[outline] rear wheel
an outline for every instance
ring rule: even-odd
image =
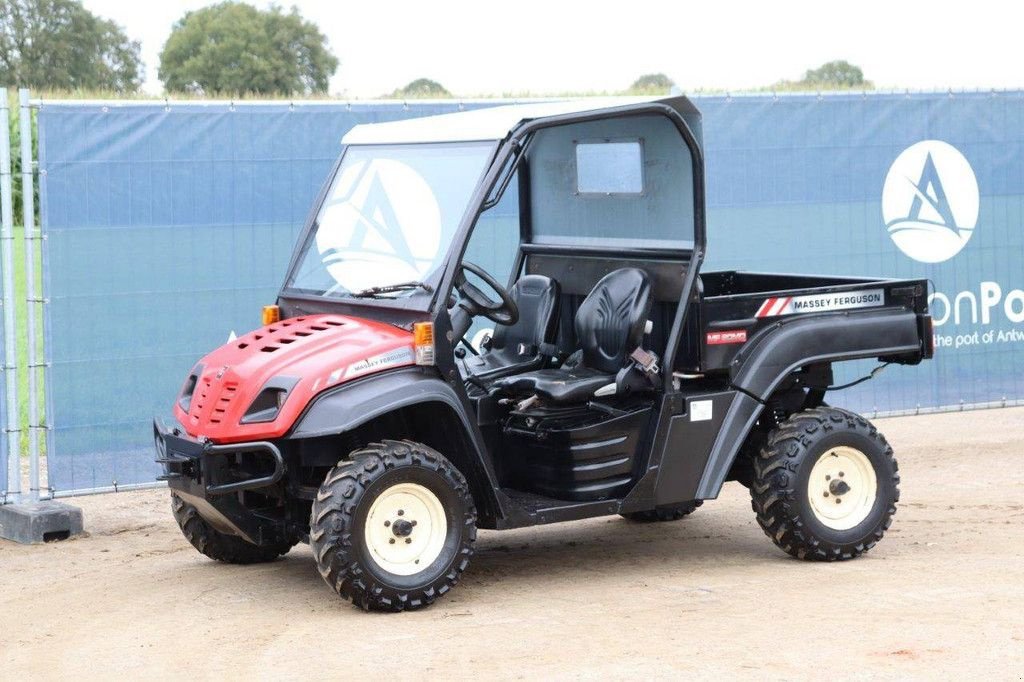
[[[822,407],[796,413],[772,431],[754,464],[754,479],[751,487],[752,507],[763,530],[782,550],[801,559],[830,561],[854,558],[873,548],[890,525],[899,499],[898,465],[886,440],[869,421],[851,412],[831,407]]]
[[[313,504],[310,525],[310,541],[321,576],[340,595],[366,610],[403,611],[427,606],[455,586],[468,565],[476,535],[476,512],[467,484],[460,472],[443,455],[424,445],[407,441],[384,441],[355,452],[329,472]]]
[[[201,517],[195,507],[187,503],[176,495],[172,494],[172,512],[185,538],[200,552],[210,558],[221,562],[237,564],[249,564],[269,562],[285,554],[295,545],[296,541],[255,545],[239,537],[222,533],[214,528]]]
[[[623,517],[631,521],[644,523],[653,522],[662,522],[678,520],[690,514],[703,504],[703,499],[664,507],[660,507],[653,510],[647,510],[622,514]]]

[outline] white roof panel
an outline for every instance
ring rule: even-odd
[[[521,121],[565,114],[580,113],[661,100],[665,97],[603,97],[497,106],[455,113],[407,119],[391,122],[356,125],[343,138],[342,143],[346,145],[475,141],[504,139]]]

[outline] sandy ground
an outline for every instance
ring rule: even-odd
[[[28,548],[0,541],[0,679],[81,678],[279,678],[309,675],[322,679],[361,677],[661,678],[730,676],[764,679],[964,678],[1022,679],[1024,663],[1024,408],[880,420],[900,460],[904,494],[895,522],[884,541],[861,560],[829,565],[799,562],[778,551],[755,525],[746,490],[735,483],[689,518],[670,524],[639,525],[612,518],[500,533],[482,531],[474,559],[459,588],[431,609],[402,615],[366,614],[335,598],[316,573],[309,549],[301,545],[281,561],[254,567],[221,566],[201,556],[184,541],[170,515],[166,490],[81,498],[88,537]]]

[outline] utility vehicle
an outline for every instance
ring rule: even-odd
[[[825,403],[836,362],[875,358],[884,363],[916,364],[934,353],[926,281],[699,271],[705,252],[704,170],[700,113],[686,97],[637,100],[588,100],[508,106],[355,127],[345,135],[340,156],[302,233],[275,305],[264,308],[264,326],[216,349],[193,366],[173,407],[176,424],[154,421],[156,448],[172,493],[173,513],[190,543],[209,557],[234,564],[270,561],[306,541],[328,586],[362,608],[397,611],[427,606],[454,587],[470,562],[478,528],[506,529],[617,514],[635,522],[675,521],[717,496],[728,479],[748,486],[759,525],[780,549],[804,560],[850,559],[870,549],[889,527],[899,495],[897,464],[884,438],[865,418]]]

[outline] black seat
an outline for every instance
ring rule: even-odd
[[[556,281],[543,275],[524,275],[509,291],[519,310],[519,319],[515,324],[506,326],[499,325],[495,328],[489,349],[478,356],[468,355],[462,362],[464,374],[483,380],[489,380],[542,367],[546,359],[554,354],[554,347],[551,343],[556,333],[560,295],[560,287]]]
[[[615,381],[616,375],[627,363],[630,354],[641,344],[652,302],[650,281],[645,271],[635,268],[623,268],[612,272],[601,279],[579,307],[575,319],[575,330],[581,351],[579,364],[555,369],[543,369],[500,379],[493,384],[501,392],[519,395],[535,395],[559,403],[583,402],[593,396],[597,390]]]

